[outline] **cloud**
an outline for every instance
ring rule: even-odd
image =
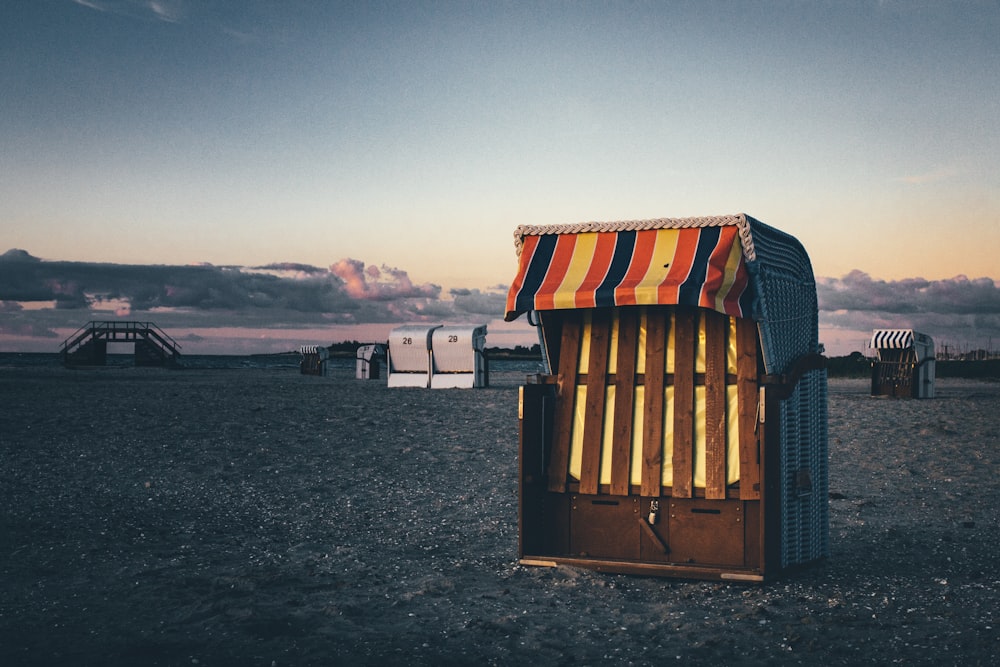
[[[70,0],[76,5],[92,11],[146,23],[190,24],[216,31],[232,42],[247,45],[286,39],[288,22],[310,7],[299,6],[290,14],[283,3],[240,2],[232,3],[216,3],[199,0],[192,2],[188,0]],[[320,6],[324,3],[313,3]]]
[[[21,338],[35,338],[52,339],[61,338],[60,334],[46,327],[34,322],[23,320],[19,320],[0,320],[0,335]]]
[[[204,310],[232,310],[283,307],[293,311],[336,310],[350,306],[349,299],[343,292],[341,281],[327,271],[313,267],[299,267],[295,278],[285,278],[267,271],[246,270],[240,267],[139,265],[51,261],[41,261],[21,251],[11,251],[0,256],[0,300],[26,302],[54,301],[58,309],[84,309],[103,301],[127,302],[131,310],[146,311],[158,308],[186,308]]]
[[[490,291],[484,292],[477,289],[452,289],[450,293],[453,299],[455,309],[465,313],[494,317],[498,313],[504,312],[506,297],[506,288],[498,287]]]
[[[949,279],[932,281],[921,278],[887,281],[874,279],[866,273],[856,270],[840,278],[822,278],[817,281],[817,293],[820,309],[828,311],[846,310],[861,311],[879,311],[889,313],[995,314],[1000,314],[1000,290],[995,281],[989,278],[970,279],[962,275]]]
[[[971,279],[961,275],[949,279],[937,280],[914,278],[892,281],[874,279],[869,274],[855,270],[840,278],[818,278],[817,285],[821,338],[837,339],[840,332],[851,332],[852,349],[860,349],[859,340],[878,328],[898,328],[915,329],[933,337],[940,350],[947,344],[953,349],[972,349],[992,347],[994,338],[1000,341],[1000,287],[990,278]],[[845,352],[837,349],[836,355]]]
[[[96,11],[105,12],[109,9],[102,3],[95,2],[90,0],[71,0],[76,4]]]
[[[503,295],[492,291],[456,290],[443,300],[440,285],[415,283],[404,269],[367,264],[347,257],[326,268],[291,262],[273,263],[255,267],[199,265],[138,265],[42,260],[19,248],[0,254],[0,333],[20,336],[43,335],[50,338],[57,329],[75,329],[90,320],[122,318],[155,320],[160,327],[275,329],[340,325],[391,324],[432,321],[456,322],[499,318],[503,310]]]
[[[290,262],[277,262],[258,266],[170,265],[138,265],[42,260],[19,248],[0,254],[0,337],[38,340],[40,348],[91,320],[122,318],[153,321],[168,331],[180,330],[179,334],[225,328],[244,331],[308,329],[318,331],[360,326],[386,327],[415,322],[482,323],[499,319],[503,313],[507,286],[451,289],[444,297],[439,285],[415,282],[405,270],[346,257],[326,267]],[[993,279],[958,276],[940,281],[915,278],[890,281],[877,279],[862,271],[853,271],[839,278],[817,278],[821,340],[833,356],[862,349],[873,328],[912,328],[931,335],[939,346],[970,349],[991,347],[993,339],[1000,341],[1000,288]]]
[[[47,339],[59,337],[57,333],[42,323],[34,320],[19,303],[0,300],[0,336],[6,336],[26,338],[43,338]]]
[[[286,262],[282,263],[273,263],[266,265],[253,268],[253,270],[261,272],[271,272],[277,275],[297,274],[303,276],[320,274],[324,273],[326,269],[305,264]]]
[[[373,265],[366,266],[363,262],[353,259],[343,259],[330,267],[330,273],[340,278],[343,282],[348,295],[357,299],[384,300],[393,300],[401,298],[424,298],[433,299],[439,296],[441,288],[434,284],[414,285],[405,271],[388,267],[384,265],[380,268]]]
[[[165,0],[156,0],[145,3],[156,18],[162,21],[173,23],[177,23],[180,19],[182,15],[180,4],[175,2],[169,2]]]
[[[140,19],[152,19],[158,21],[170,23],[179,23],[185,14],[183,1],[177,0],[71,0],[76,4],[91,10]]]
[[[0,262],[7,262],[11,263],[16,262],[37,262],[42,261],[32,256],[31,254],[22,249],[10,249],[2,255],[0,255]]]

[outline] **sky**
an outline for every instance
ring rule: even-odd
[[[489,324],[489,346],[531,343],[536,338],[524,321],[502,323],[504,293],[517,271],[513,235],[516,226],[745,213],[800,239],[812,261],[820,304],[820,338],[831,356],[862,350],[874,327],[915,328],[956,349],[1000,348],[1000,131],[1000,1],[768,0],[737,2],[348,2],[233,0],[6,0],[0,11],[0,351],[58,351],[63,340],[90,320],[151,320],[182,343],[184,353],[274,352],[346,340],[385,340],[391,327],[413,321]]]

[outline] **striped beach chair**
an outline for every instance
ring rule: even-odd
[[[915,398],[935,398],[935,367],[936,359],[933,339],[928,335],[909,329],[874,329],[869,346],[877,353],[872,365],[871,392],[872,396],[885,396]]]
[[[548,369],[520,388],[519,557],[525,565],[567,564],[604,571],[713,579],[753,580],[828,556],[826,401],[826,373],[818,339],[816,289],[808,257],[797,240],[747,215],[518,228],[514,236],[520,263],[507,297],[506,320],[528,313],[537,326]]]

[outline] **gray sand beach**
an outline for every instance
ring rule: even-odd
[[[517,564],[517,389],[522,373],[493,373],[490,388],[471,390],[388,389],[384,382],[305,376],[294,370],[65,369],[0,367],[0,665],[430,665],[895,664],[992,664],[1000,643],[996,617],[1000,586],[1000,382],[939,379],[935,400],[873,399],[864,380],[831,380],[829,397],[831,558],[763,585],[689,581],[600,574],[572,568],[528,568]]]

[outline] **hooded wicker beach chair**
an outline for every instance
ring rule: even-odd
[[[935,394],[935,351],[933,339],[928,335],[909,329],[874,329],[869,346],[876,351],[876,358],[873,362],[871,392],[872,396],[885,396],[915,398],[933,398]]]
[[[519,390],[519,556],[524,565],[574,565],[609,572],[752,581],[828,556],[826,370],[818,339],[816,288],[808,256],[797,240],[746,215],[517,228],[514,237],[520,265],[507,297],[506,320],[526,314],[537,325],[547,372],[530,378]]]

